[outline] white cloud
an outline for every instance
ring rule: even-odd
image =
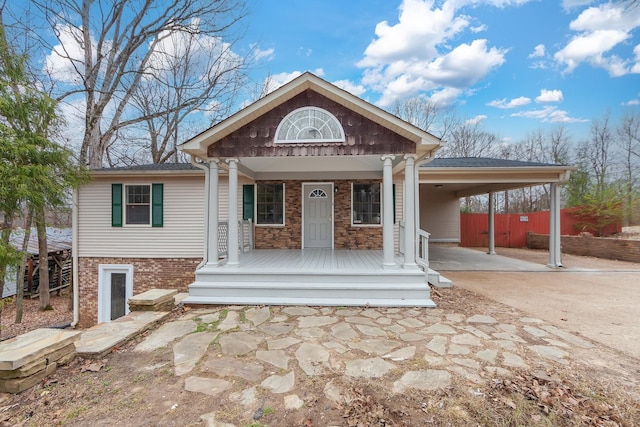
[[[588,5],[594,2],[592,1],[594,0],[562,0],[562,4],[564,11],[568,11],[575,8]]]
[[[470,119],[465,120],[465,124],[472,125],[477,125],[479,124],[486,119],[487,119],[487,116],[485,115],[478,115]]]
[[[635,106],[640,105],[640,100],[636,99],[632,100],[630,100],[626,102],[621,103],[622,106]]]
[[[507,50],[492,46],[484,38],[462,43],[454,43],[464,31],[469,34],[486,30],[487,26],[482,23],[471,26],[472,18],[460,13],[460,8],[476,1],[470,0],[447,0],[437,3],[432,0],[405,0],[400,4],[398,22],[392,25],[387,21],[380,22],[375,29],[375,37],[365,50],[363,58],[356,65],[364,69],[362,82],[365,86],[383,94],[376,104],[384,107],[390,105],[397,100],[424,92],[442,91],[447,88],[455,88],[458,95],[465,93],[469,88],[483,79],[493,70],[504,64]],[[500,7],[527,2],[516,0],[502,0],[488,1],[482,1],[496,7]],[[450,90],[433,95],[450,103],[449,97],[454,92]]]
[[[560,110],[553,106],[546,106],[541,109],[524,111],[511,114],[511,117],[518,117],[536,119],[542,122],[559,123],[588,122],[590,120],[570,117],[566,111]]]
[[[572,38],[566,46],[554,55],[554,59],[560,64],[565,66],[565,73],[571,73],[582,63],[588,63],[595,67],[603,68],[613,77],[619,76],[633,72],[640,72],[634,68],[637,64],[637,54],[635,64],[629,59],[625,59],[615,55],[606,56],[610,51],[632,37],[632,31],[640,26],[640,8],[636,7],[627,8],[623,4],[611,3],[606,3],[595,7],[590,7],[586,9],[574,20],[570,24],[570,28],[579,33]]]
[[[477,33],[485,31],[488,29],[487,25],[482,24],[482,25],[477,26],[473,27],[470,27],[470,31],[474,33]]]
[[[303,74],[303,72],[297,70],[289,73],[285,72],[271,75],[263,82],[263,93],[267,94],[275,90],[296,78]],[[311,71],[311,72],[320,77],[322,77],[326,74],[322,68],[318,68]]]
[[[360,96],[366,92],[366,88],[362,85],[355,84],[349,80],[339,80],[333,82],[334,85],[356,96]]]
[[[264,88],[263,93],[266,94],[272,92],[287,83],[298,77],[303,74],[301,71],[294,71],[290,73],[285,72],[272,75],[267,78],[263,84]]]
[[[529,53],[528,58],[535,58],[544,57],[546,52],[544,44],[539,44],[535,46],[534,50],[530,55]]]
[[[558,102],[563,101],[563,94],[561,90],[550,90],[542,89],[540,95],[534,99],[537,103]]]
[[[250,46],[253,50],[254,60],[258,61],[262,59],[266,59],[268,61],[272,61],[275,57],[275,49],[273,48],[265,49],[261,49],[255,44],[251,44]]]
[[[456,99],[461,95],[463,91],[455,88],[448,87],[440,90],[434,91],[430,97],[430,101],[438,108],[445,108],[453,105]]]
[[[365,51],[364,58],[357,64],[362,67],[374,67],[388,64],[401,59],[414,57],[420,60],[430,60],[437,56],[436,46],[453,37],[468,26],[469,22],[467,16],[455,16],[456,6],[453,1],[445,1],[440,9],[434,8],[432,1],[412,0],[404,0],[400,6],[399,22],[392,26],[386,21],[379,22],[375,29],[376,39],[371,42]]]
[[[82,39],[82,29],[66,24],[56,26],[56,31],[59,35],[59,44],[54,46],[51,52],[45,58],[44,69],[53,79],[63,83],[78,84],[81,82],[81,76],[77,73],[84,71],[84,50],[80,43]],[[95,56],[95,46],[92,49]]]
[[[493,100],[486,105],[493,107],[503,109],[508,109],[520,107],[531,103],[531,99],[527,97],[521,96],[522,97],[515,98],[509,101],[505,99],[497,100]]]

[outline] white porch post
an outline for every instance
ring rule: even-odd
[[[392,171],[392,162],[396,157],[393,155],[385,155],[380,158],[383,160],[383,219],[383,268],[390,268],[395,266],[394,255],[393,213],[393,200],[392,196],[393,192]]]
[[[560,192],[557,183],[552,183],[550,190],[550,209],[549,213],[550,217],[549,242],[549,267],[562,267],[561,254],[561,248],[560,241],[561,243],[560,228]]]
[[[219,262],[218,251],[218,229],[219,215],[218,211],[219,207],[219,190],[218,186],[219,178],[219,174],[218,159],[213,159],[209,161],[209,180],[208,187],[209,191],[208,196],[208,218],[207,253],[207,261],[206,265],[211,266],[218,266]]]
[[[488,201],[489,206],[488,225],[488,254],[492,255],[496,255],[495,248],[495,196],[493,192],[489,192],[489,203]]]
[[[238,172],[237,167],[238,159],[232,158],[225,161],[228,163],[229,181],[229,209],[228,218],[229,222],[228,227],[228,243],[227,241],[228,257],[227,266],[239,266],[239,249],[238,238],[239,234],[238,221]]]
[[[416,220],[415,197],[416,180],[415,173],[415,155],[404,155],[405,163],[405,206],[404,210],[405,224],[405,232],[404,241],[405,245],[404,252],[404,268],[417,268],[415,248],[416,248]]]

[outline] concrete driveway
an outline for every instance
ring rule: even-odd
[[[562,328],[575,332],[634,357],[640,360],[640,264],[568,255],[563,255],[564,268],[552,269],[545,266],[549,252],[532,250],[507,248],[497,248],[498,255],[487,255],[484,249],[461,248],[451,245],[432,245],[430,249],[431,267],[453,281],[453,284],[480,294],[499,302],[519,309]]]

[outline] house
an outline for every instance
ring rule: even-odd
[[[191,157],[191,164],[165,164],[94,170],[92,182],[78,190],[74,197],[74,266],[77,277],[76,322],[83,326],[114,319],[126,313],[126,298],[154,287],[175,288],[189,292],[186,304],[272,304],[406,306],[434,307],[427,280],[438,282],[438,274],[428,269],[428,238],[448,242],[459,238],[458,199],[473,192],[484,193],[542,182],[551,183],[554,188],[568,177],[567,166],[539,165],[531,169],[503,173],[490,166],[449,164],[429,168],[441,140],[308,72],[178,147]]]

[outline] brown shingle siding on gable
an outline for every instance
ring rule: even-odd
[[[415,153],[417,148],[413,142],[325,97],[311,90],[307,90],[208,147],[208,157],[269,157],[292,156],[334,156]],[[335,115],[343,127],[346,138],[345,143],[311,143],[274,144],[274,136],[279,123],[290,111],[307,106],[312,106],[324,109]]]

